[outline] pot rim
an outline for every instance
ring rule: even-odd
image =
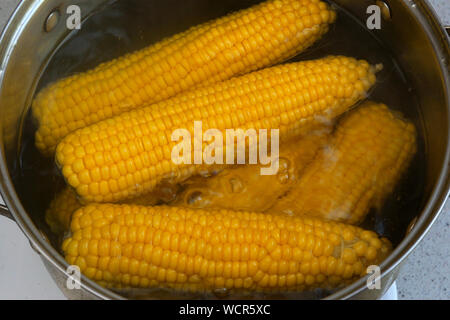
[[[389,256],[380,266],[383,278],[397,267],[412,251],[425,236],[439,215],[449,194],[450,178],[448,165],[450,161],[450,142],[446,148],[445,158],[439,177],[423,210],[413,229],[401,242]],[[0,149],[0,192],[16,223],[29,240],[33,248],[47,261],[66,276],[69,265],[59,253],[43,238],[41,233],[36,227],[24,209],[15,191],[11,177],[6,166],[6,161],[3,144]],[[447,122],[450,124],[450,77],[447,68],[446,62],[450,61],[450,47],[449,40],[434,11],[426,0],[419,4],[414,4],[407,0],[402,0],[403,4],[408,7],[413,15],[423,27],[430,42],[438,58],[446,89],[446,96],[448,115]],[[33,12],[39,5],[40,0],[22,1],[15,10],[4,29],[0,37],[0,43],[4,44],[0,49],[0,70],[5,70],[8,63],[14,43],[24,26],[21,22],[23,17]],[[93,281],[82,275],[80,283],[82,289],[101,299],[125,299],[124,297],[99,285]],[[366,289],[367,275],[357,281],[328,296],[324,299],[348,299]],[[0,91],[3,83],[3,73],[0,71]],[[447,134],[447,141],[450,141],[450,125]],[[0,137],[4,134],[0,130]]]
[[[423,239],[439,216],[446,201],[450,194],[450,175],[449,171],[450,157],[450,125],[447,134],[447,143],[445,155],[439,177],[424,208],[418,216],[418,219],[411,230],[389,256],[381,263],[380,268],[382,272],[381,277],[383,279],[402,263]],[[447,121],[450,124],[450,95],[450,75],[446,71],[448,67],[446,64],[450,61],[450,40],[436,13],[427,0],[420,4],[412,3],[411,1],[403,0],[403,4],[409,8],[414,17],[422,26],[433,47],[438,59],[440,68],[442,72],[446,90],[446,102],[448,112]],[[369,276],[365,276],[357,281],[326,297],[325,300],[340,299],[349,299],[367,288],[366,283]]]

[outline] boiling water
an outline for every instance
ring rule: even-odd
[[[94,67],[100,63],[144,47],[163,38],[184,30],[191,26],[226,14],[232,11],[247,7],[261,1],[249,0],[210,1],[172,0],[159,1],[137,0],[119,0],[93,14],[83,25],[81,30],[70,36],[54,55],[41,77],[37,91],[53,81]],[[404,237],[409,223],[422,206],[421,199],[425,169],[425,145],[423,141],[423,128],[416,99],[398,64],[387,48],[345,11],[338,9],[338,20],[331,28],[328,34],[312,48],[292,59],[294,61],[318,58],[328,55],[346,55],[368,60],[372,64],[382,63],[384,68],[377,76],[377,83],[367,98],[385,103],[393,109],[401,111],[405,116],[415,123],[419,133],[419,150],[408,173],[381,210],[373,210],[363,223],[363,227],[371,229],[388,238],[396,245]],[[38,227],[46,233],[50,241],[55,247],[60,248],[60,239],[51,233],[44,221],[44,213],[54,195],[63,188],[64,182],[52,159],[42,158],[34,145],[34,134],[36,127],[29,113],[24,121],[20,150],[20,164],[16,179],[25,209],[30,213]],[[271,296],[252,295],[248,298],[268,297],[273,298],[314,298],[321,297],[330,293],[319,290],[308,293]],[[160,297],[172,298],[172,292],[165,290],[152,290]],[[125,293],[134,297],[146,296],[149,292],[131,290]],[[213,296],[221,298],[240,298],[223,292]],[[202,296],[188,296],[194,298]]]

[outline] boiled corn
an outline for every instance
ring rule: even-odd
[[[366,61],[345,57],[328,57],[323,59],[289,64],[270,68],[210,86],[194,90],[165,101],[106,120],[79,130],[67,136],[57,147],[56,160],[68,182],[86,202],[115,202],[149,192],[164,179],[182,181],[205,167],[188,164],[176,164],[171,160],[172,150],[178,143],[171,141],[171,135],[177,128],[185,128],[194,137],[194,121],[202,121],[203,133],[208,129],[217,129],[225,136],[225,129],[268,129],[278,129],[282,140],[307,132],[311,127],[340,115],[365,96],[367,91],[375,82],[375,74],[377,68],[370,66]]]
[[[58,234],[62,234],[66,232],[69,228],[72,215],[75,211],[82,207],[81,203],[78,201],[76,193],[72,188],[66,187],[54,197],[45,213],[45,220],[52,232]]]
[[[218,289],[257,291],[261,292],[272,291],[299,291],[318,287],[329,288],[349,283],[366,274],[366,268],[370,265],[379,264],[390,251],[390,243],[373,232],[364,230],[354,226],[310,218],[221,210],[207,210],[170,207],[147,207],[127,205],[93,204],[79,210],[74,214],[71,225],[71,237],[64,241],[62,248],[69,264],[78,265],[83,273],[103,286],[120,288],[133,287],[160,287],[195,292],[208,292]]]
[[[59,141],[69,133],[77,129],[150,103],[158,102],[194,87],[220,81],[274,64],[291,57],[309,47],[328,30],[328,25],[335,21],[335,12],[323,2],[316,0],[271,0],[216,20],[194,27],[183,33],[171,37],[144,49],[101,65],[90,71],[72,76],[50,85],[38,94],[33,104],[33,114],[38,123],[38,129],[36,133],[36,147],[47,155],[51,155]]]
[[[69,231],[70,223],[72,215],[76,210],[80,209],[83,205],[79,200],[75,191],[71,188],[66,186],[61,192],[57,194],[50,204],[45,214],[45,219],[51,230],[56,234],[63,234]],[[178,191],[178,186],[170,184],[162,184],[153,192],[120,203],[127,204],[149,206],[161,203],[167,203],[174,200]]]
[[[305,170],[301,178],[291,190],[289,194],[274,205],[270,211],[301,215],[305,214],[338,221],[355,224],[360,222],[364,219],[370,208],[380,208],[387,196],[391,194],[398,181],[407,168],[416,150],[416,132],[413,124],[400,118],[388,109],[386,105],[368,101],[345,117],[338,126],[329,147],[319,154],[317,158]]]

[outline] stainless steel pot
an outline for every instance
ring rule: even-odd
[[[372,299],[380,297],[394,281],[402,263],[424,236],[438,216],[449,193],[450,176],[448,168],[450,153],[450,78],[449,74],[450,52],[448,36],[428,3],[422,0],[390,0],[384,2],[390,8],[384,13],[383,29],[376,31],[378,37],[391,48],[417,93],[424,125],[426,149],[426,176],[421,209],[412,214],[417,217],[411,229],[389,257],[381,264],[382,278],[380,290],[368,290],[365,278],[331,295],[326,299]],[[61,18],[69,5],[80,5],[84,19],[97,9],[111,1],[107,0],[24,0],[18,7],[1,36],[0,43],[0,189],[7,207],[0,206],[0,213],[14,220],[29,239],[31,245],[41,256],[46,267],[64,294],[70,298],[122,299],[121,295],[101,287],[85,277],[81,277],[81,289],[68,290],[66,285],[68,264],[47,239],[48,235],[39,229],[39,219],[25,210],[14,177],[19,157],[19,144],[23,119],[27,112],[41,73],[56,50],[70,33]],[[381,1],[369,0],[335,0],[362,21],[367,18],[366,7]]]

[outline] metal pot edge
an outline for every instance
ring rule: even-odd
[[[382,281],[389,277],[390,274],[396,273],[401,265],[426,235],[439,216],[446,201],[450,194],[450,122],[449,123],[449,129],[447,133],[447,140],[448,142],[445,157],[439,178],[426,205],[422,211],[419,218],[411,232],[407,235],[391,254],[380,266],[382,273]],[[435,51],[439,58],[439,62],[446,88],[446,92],[447,110],[449,110],[449,115],[447,121],[450,121],[450,75],[446,70],[449,70],[450,60],[450,39],[446,29],[442,26],[436,13],[427,0],[425,0],[419,5],[406,0],[403,0],[403,4],[409,8],[411,12],[423,27]],[[368,289],[366,285],[368,276],[360,279],[352,284],[325,298],[330,300],[335,299],[349,299],[354,298]]]

